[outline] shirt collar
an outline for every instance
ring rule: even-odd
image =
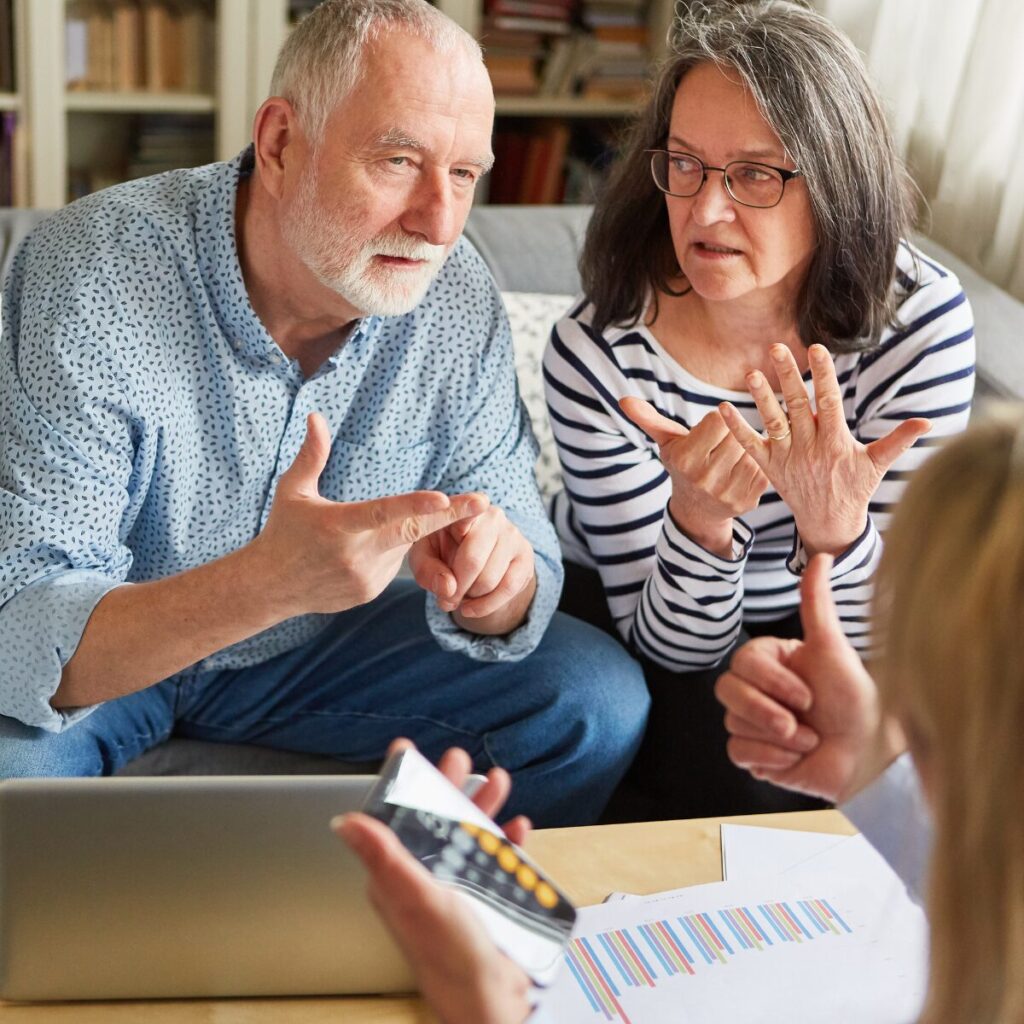
[[[251,175],[254,167],[254,150],[251,144],[232,160],[219,164],[212,179],[197,203],[196,230],[199,269],[220,327],[238,353],[265,360],[279,362],[280,350],[251,306],[241,269],[236,242],[235,219],[238,185],[242,179]],[[355,322],[342,348],[325,361],[323,370],[334,369],[345,356],[361,350],[379,334],[382,324],[381,317],[369,316]]]

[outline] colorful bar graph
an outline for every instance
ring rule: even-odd
[[[805,899],[794,901],[741,906],[641,924],[598,934],[593,941],[583,937],[571,941],[565,957],[568,969],[595,1015],[610,1021],[631,1023],[619,1000],[630,988],[655,987],[666,979],[693,974],[716,965],[727,966],[732,959],[749,951],[759,952],[788,943],[800,943],[852,933],[852,929],[826,899]]]

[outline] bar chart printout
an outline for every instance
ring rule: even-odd
[[[596,1017],[632,1024],[619,1001],[624,990],[641,986],[651,987],[716,966],[727,966],[735,956],[751,951],[762,952],[777,944],[810,942],[827,936],[834,939],[852,933],[852,929],[826,899],[810,899],[735,907],[656,920],[575,939],[567,950],[565,965]]]
[[[865,1024],[908,1024],[919,1016],[927,980],[927,925],[923,914],[896,877],[860,880],[821,872],[802,879],[766,879],[720,882],[638,899],[581,908],[560,974],[542,996],[532,1024],[701,1024],[711,1021],[741,1021],[745,1024]]]

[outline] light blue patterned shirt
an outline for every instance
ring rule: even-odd
[[[278,479],[297,455],[310,411],[323,413],[335,442],[319,486],[325,498],[351,502],[423,488],[488,494],[533,545],[537,558],[538,589],[525,624],[506,637],[477,636],[462,630],[425,594],[426,621],[442,647],[485,661],[516,659],[535,649],[557,603],[562,578],[558,544],[533,480],[536,445],[517,391],[508,321],[490,272],[468,241],[460,240],[421,304],[404,317],[361,319],[343,346],[308,380],[271,338],[249,304],[235,246],[234,215],[238,177],[252,166],[248,150],[234,161],[160,175],[108,189],[67,207],[39,226],[19,251],[4,289],[0,390],[0,714],[56,732],[92,709],[57,712],[49,704],[95,605],[121,583],[156,580],[206,563],[251,541],[266,522]],[[249,667],[309,641],[330,616],[305,614],[267,630],[199,662],[200,670]]]

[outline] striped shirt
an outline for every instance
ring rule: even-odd
[[[643,325],[610,326],[600,335],[590,327],[592,308],[585,298],[555,326],[543,361],[546,395],[566,488],[554,498],[552,513],[567,559],[598,569],[616,627],[631,646],[666,667],[685,671],[710,667],[720,661],[736,642],[744,620],[762,622],[785,618],[799,605],[798,582],[807,557],[796,532],[793,514],[773,489],[766,491],[756,509],[734,521],[734,544],[731,559],[710,553],[683,533],[666,510],[672,487],[658,456],[657,446],[617,408],[618,398],[639,395],[665,415],[691,429],[722,401],[730,401],[758,431],[763,427],[751,395],[713,386],[694,377],[675,361]],[[934,429],[894,462],[870,502],[865,530],[852,546],[835,559],[831,583],[845,633],[862,653],[868,650],[870,583],[881,553],[881,536],[909,475],[944,437],[965,429],[974,388],[974,339],[972,311],[956,276],[904,242],[897,258],[898,327],[885,330],[876,349],[834,356],[848,426],[862,444],[884,436],[905,419],[921,416],[931,419]],[[814,398],[809,372],[805,377],[811,402]]]

